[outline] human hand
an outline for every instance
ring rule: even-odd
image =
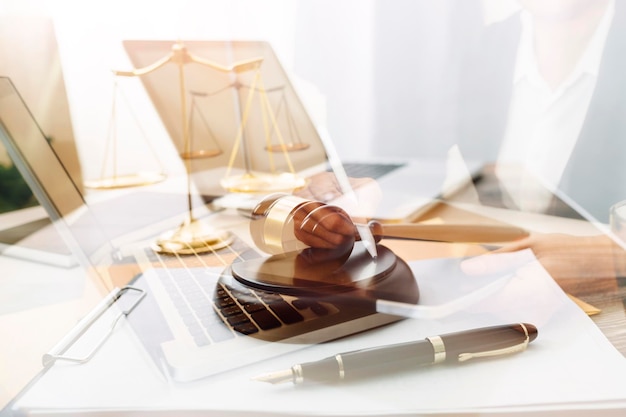
[[[355,221],[364,223],[369,219],[376,210],[382,198],[382,192],[376,180],[367,177],[359,178],[349,177],[350,186],[355,193],[356,199],[345,194],[340,186],[334,173],[330,172],[322,172],[312,176],[308,179],[307,184],[304,188],[297,190],[292,194],[302,198],[319,201],[337,206],[346,211]]]
[[[300,241],[311,247],[321,249],[330,249],[339,253],[344,253],[351,250],[355,241],[356,228],[351,218],[345,211],[338,207],[315,201],[310,201],[300,205],[293,211],[294,233],[295,237]]]
[[[541,234],[535,233],[525,238],[509,243],[490,253],[464,261],[461,266],[465,273],[472,275],[487,273],[493,273],[504,270],[510,270],[511,265],[503,265],[501,257],[492,257],[491,254],[513,252],[525,249],[531,249],[541,264],[565,291],[573,293],[583,290],[601,290],[614,287],[616,274],[620,273],[626,258],[626,253],[607,236],[603,235],[589,236],[575,236],[564,234]]]
[[[306,259],[325,260],[347,259],[353,249],[355,241],[362,239],[353,220],[341,207],[286,194],[273,194],[263,199],[252,211],[250,227],[251,236],[259,248],[267,253],[278,254],[306,248],[306,252],[313,256],[307,256]],[[383,236],[381,223],[371,221],[367,223],[377,243]]]
[[[295,191],[294,194],[300,197],[324,202],[328,202],[340,197],[343,193],[334,173],[330,172],[321,172],[311,176],[308,180],[307,185],[303,188]],[[373,184],[375,180],[371,178],[354,178],[349,178],[350,185],[352,189],[357,189],[365,185]]]

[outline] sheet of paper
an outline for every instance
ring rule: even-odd
[[[351,337],[311,347],[271,360],[188,384],[174,384],[164,380],[126,326],[118,331],[91,362],[83,365],[59,364],[35,384],[15,405],[23,411],[78,410],[130,409],[149,410],[206,410],[218,415],[228,412],[238,415],[393,415],[424,413],[567,409],[626,407],[626,360],[612,346],[591,320],[564,294],[538,262],[532,261],[519,269],[501,290],[462,310],[438,319],[410,319]],[[256,375],[289,367],[295,363],[314,360],[345,351],[410,340],[466,329],[515,322],[528,322],[537,326],[539,335],[525,352],[503,357],[454,365],[431,366],[342,384],[309,386],[275,385],[250,380]],[[411,263],[422,292],[422,304],[435,305],[450,292],[473,291],[481,281],[458,273],[458,260],[442,260]],[[527,259],[528,252],[518,255]]]

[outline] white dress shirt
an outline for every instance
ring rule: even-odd
[[[581,130],[596,83],[603,49],[614,12],[614,5],[612,1],[574,70],[560,85],[552,89],[539,73],[533,42],[533,20],[528,12],[522,12],[522,33],[517,53],[512,95],[504,141],[497,160],[496,173],[512,200],[515,207],[525,211],[542,212],[548,207],[553,191],[558,184]]]

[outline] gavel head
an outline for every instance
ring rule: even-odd
[[[293,195],[285,194],[272,194],[261,201],[253,211],[250,229],[253,240],[259,249],[271,254],[280,254],[295,251],[301,251],[313,261],[332,260],[345,260],[350,254],[356,241],[359,237],[355,226],[349,215],[339,207],[316,201],[307,200]]]

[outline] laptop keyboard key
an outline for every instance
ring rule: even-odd
[[[248,323],[243,323],[233,326],[236,331],[245,335],[250,335],[258,332],[260,330],[251,322],[246,322]]]
[[[255,323],[263,330],[267,330],[279,327],[283,324],[267,309],[262,309],[264,310],[257,311],[251,314],[251,316]]]
[[[250,314],[255,312],[258,311],[266,309],[266,308],[263,304],[259,303],[255,303],[253,304],[248,304],[244,305],[244,309]]]
[[[220,310],[221,309],[226,308],[226,307],[235,305],[235,302],[232,298],[228,297],[226,298],[224,298],[216,300],[216,304]]]
[[[303,299],[294,299],[291,304],[299,310],[303,310],[309,307],[310,305],[311,304],[307,301]]]
[[[230,325],[234,326],[243,323],[250,322],[250,319],[244,314],[240,313],[232,316],[227,317],[227,320]]]
[[[280,294],[274,293],[265,292],[259,291],[261,292],[257,292],[257,294],[261,300],[268,304],[273,302],[282,300],[282,296]]]
[[[210,345],[211,343],[210,339],[204,334],[196,334],[198,335],[194,335],[194,341],[196,345],[201,347],[204,346]]]
[[[289,324],[293,324],[304,320],[303,316],[287,302],[281,299],[271,303],[269,307],[284,323]]]
[[[228,327],[222,323],[217,323],[207,327],[207,331],[212,340],[216,343],[231,339],[235,337],[235,334],[231,331],[229,327]]]
[[[242,309],[238,306],[237,305],[233,305],[231,306],[225,307],[225,308],[221,310],[222,314],[226,317],[234,316],[235,315],[239,315],[243,313]]]
[[[316,315],[320,316],[324,316],[328,314],[329,312],[328,308],[321,304],[316,302],[312,302],[310,306],[311,311],[313,311]]]

